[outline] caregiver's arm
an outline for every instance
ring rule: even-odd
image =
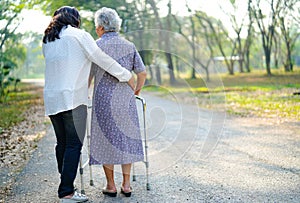
[[[113,59],[102,51],[96,44],[94,40],[90,34],[86,32],[84,32],[83,36],[82,45],[87,54],[89,59],[111,75],[115,76],[120,82],[128,82],[131,87],[132,80],[134,80],[132,75],[128,70],[124,68],[118,63]]]

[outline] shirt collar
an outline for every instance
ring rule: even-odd
[[[103,38],[108,38],[118,36],[118,33],[116,32],[106,32],[100,37]]]

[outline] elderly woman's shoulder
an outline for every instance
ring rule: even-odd
[[[130,41],[123,36],[119,36],[119,38],[123,43],[129,45],[127,46],[131,46],[135,47],[134,43]]]

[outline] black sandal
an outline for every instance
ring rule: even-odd
[[[109,190],[107,188],[103,188],[102,193],[105,195],[107,195],[111,197],[116,197],[117,195],[117,191],[113,192],[115,191]]]
[[[123,187],[121,187],[121,193],[123,194],[127,197],[131,197],[132,189],[130,186],[130,191],[129,192],[125,192]]]

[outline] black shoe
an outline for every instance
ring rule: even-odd
[[[121,189],[121,193],[125,195],[126,197],[130,197],[132,192],[132,188],[130,186],[130,191],[129,192],[125,192],[122,186]]]
[[[116,191],[112,191],[105,188],[103,188],[102,193],[105,195],[107,195],[111,197],[116,197],[117,196],[117,192]]]

